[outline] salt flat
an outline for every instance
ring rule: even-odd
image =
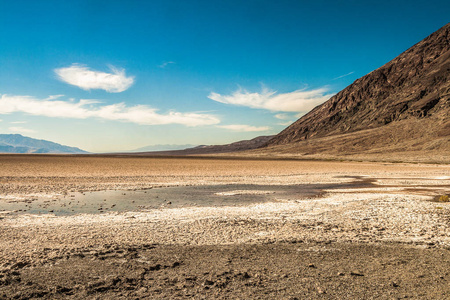
[[[267,298],[334,298],[347,296],[373,298],[386,297],[445,298],[450,292],[448,287],[450,260],[450,204],[430,201],[437,196],[450,193],[450,165],[250,159],[204,158],[181,158],[0,155],[0,201],[13,198],[28,199],[38,196],[104,190],[130,190],[169,186],[216,185],[246,184],[287,187],[294,184],[346,184],[359,181],[363,186],[325,189],[311,197],[278,197],[272,201],[235,206],[226,205],[171,207],[170,204],[156,208],[63,216],[3,211],[0,216],[0,275],[0,296],[22,298],[41,296],[49,298],[146,298],[192,298],[238,298],[247,296]],[[266,188],[259,192],[236,189],[229,197],[272,195]]]

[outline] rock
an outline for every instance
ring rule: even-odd
[[[172,265],[173,268],[178,267],[180,264],[180,262],[174,262]]]
[[[141,296],[147,292],[149,290],[145,287],[142,287],[136,291],[136,295],[137,293],[140,297]]]
[[[213,285],[214,285],[214,282],[210,280],[205,280],[204,284],[206,285],[210,285],[208,286]]]
[[[59,293],[66,294],[70,294],[72,293],[72,289],[70,288],[58,286],[56,288],[56,292]]]
[[[156,271],[160,270],[162,266],[159,264],[158,264],[154,266],[150,266],[149,270],[152,271]]]
[[[29,264],[26,262],[20,261],[14,264],[9,268],[13,269],[19,269],[23,268]]]

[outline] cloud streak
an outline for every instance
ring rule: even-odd
[[[353,71],[351,72],[350,72],[346,74],[342,75],[332,79],[332,80],[336,80],[350,75],[354,73]]]
[[[275,91],[263,88],[261,93],[252,93],[242,89],[240,89],[230,95],[223,95],[213,92],[208,95],[209,99],[222,103],[240,106],[244,106],[257,109],[264,109],[272,111],[295,112],[306,112],[329,99],[333,94],[328,93],[328,89],[324,87],[319,89],[309,90],[303,89],[294,91],[289,93],[283,93],[279,94]]]
[[[270,129],[270,127],[265,126],[261,126],[259,127],[247,125],[239,124],[234,124],[232,125],[223,125],[217,126],[217,127],[234,131],[245,132],[251,132],[266,131]]]
[[[164,69],[165,68],[170,64],[175,64],[175,62],[171,61],[166,61],[168,62],[163,62],[162,64],[157,67],[162,68]]]
[[[21,127],[9,127],[9,130],[13,132],[28,133],[33,133],[37,131],[34,130]]]
[[[287,122],[281,122],[276,124],[279,125],[284,126],[288,126],[292,124],[293,124],[294,121],[285,121]]]
[[[127,106],[123,103],[119,103],[110,105],[100,105],[100,101],[83,99],[78,101],[70,100],[71,101],[55,100],[55,96],[45,99],[38,99],[28,96],[17,96],[1,95],[0,102],[0,114],[8,114],[18,112],[25,113],[31,115],[60,118],[84,119],[91,118],[97,118],[107,120],[127,122],[143,125],[156,125],[179,124],[187,126],[193,126],[212,125],[220,123],[219,119],[213,115],[194,112],[181,113],[181,112],[170,111],[164,114],[159,113],[157,109],[149,107],[145,105]]]
[[[86,66],[77,64],[73,64],[69,67],[56,69],[54,71],[57,75],[59,80],[78,87],[84,90],[101,89],[111,93],[118,93],[126,90],[132,86],[134,82],[134,76],[127,77],[125,74],[125,70],[109,66],[111,73],[108,73],[99,71],[91,70]]]

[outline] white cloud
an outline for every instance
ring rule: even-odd
[[[264,126],[259,127],[247,125],[239,124],[235,124],[233,125],[221,125],[216,127],[218,127],[234,131],[249,132],[266,131],[270,129],[270,127]]]
[[[301,112],[295,115],[296,118],[300,118],[306,114],[305,112]]]
[[[45,99],[43,100],[54,100],[65,96],[63,95],[59,94],[61,95],[51,95]]]
[[[109,66],[111,73],[91,70],[86,66],[77,64],[73,64],[69,67],[56,69],[54,71],[60,80],[69,84],[79,87],[84,90],[101,89],[111,93],[118,93],[127,90],[134,82],[134,76],[127,77],[125,74],[125,70]]]
[[[168,66],[170,64],[175,64],[175,62],[171,61],[166,61],[168,62],[163,62],[162,64],[157,67],[162,68],[164,68]]]
[[[164,114],[158,113],[158,110],[144,105],[131,106],[127,106],[123,103],[108,105],[99,105],[99,101],[93,100],[82,99],[77,102],[73,100],[68,101],[58,100],[38,99],[28,96],[17,96],[1,95],[0,102],[0,114],[7,114],[17,112],[21,112],[33,115],[51,117],[65,118],[84,119],[94,117],[108,120],[112,120],[128,122],[144,125],[153,125],[180,124],[188,126],[194,126],[218,124],[221,121],[215,116],[208,114],[193,112],[183,113],[172,111]]]
[[[9,130],[13,132],[28,133],[33,133],[36,131],[34,130],[21,127],[9,127]]]
[[[292,121],[292,118],[296,115],[292,116],[292,114],[284,113],[280,113],[275,115],[274,116],[274,117],[280,120],[282,120],[285,122],[280,122],[276,125],[287,126],[291,125],[294,121]]]
[[[240,89],[230,95],[223,95],[213,92],[207,97],[213,100],[222,103],[242,106],[246,106],[251,108],[264,109],[272,111],[299,112],[304,112],[309,111],[313,108],[329,99],[334,94],[327,94],[328,89],[324,87],[313,90],[307,90],[303,89],[288,93],[277,94],[277,92],[264,88],[261,93],[251,93],[245,90]]]
[[[10,124],[24,124],[28,122],[25,121],[12,121],[14,122],[10,122]]]
[[[278,119],[283,120],[289,119],[292,117],[288,114],[282,113],[278,114],[277,113],[274,117]]]

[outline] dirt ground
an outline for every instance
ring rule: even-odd
[[[115,245],[103,251],[81,250],[56,258],[40,266],[19,268],[5,275],[9,282],[2,287],[0,297],[22,299],[42,297],[54,299],[161,299],[175,298],[238,299],[396,299],[401,298],[448,299],[450,272],[448,268],[450,261],[449,250],[420,248],[402,245],[381,245],[350,243],[293,243],[188,246],[170,245],[143,245],[123,248]]]
[[[252,159],[117,157],[27,155],[0,155],[0,201],[31,201],[35,198],[98,190],[130,190],[169,186],[206,185],[251,185],[334,184],[363,181],[371,184],[360,187],[323,190],[319,197],[280,198],[275,201],[238,206],[165,207],[129,211],[63,216],[0,210],[0,299],[187,299],[403,299],[450,299],[450,203],[431,201],[450,192],[450,165]],[[233,197],[243,195],[242,190]]]

